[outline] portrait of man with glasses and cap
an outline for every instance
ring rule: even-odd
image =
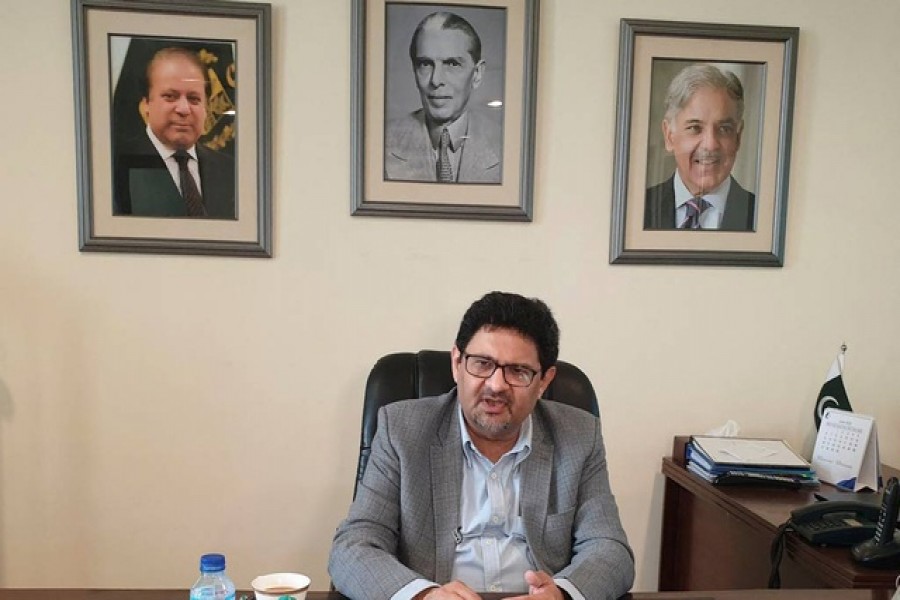
[[[472,304],[463,316],[450,356],[455,388],[440,396],[396,402],[381,408],[370,458],[350,511],[335,534],[328,568],[336,589],[354,600],[480,598],[479,592],[505,593],[507,598],[590,599],[617,598],[629,591],[634,579],[634,562],[610,487],[599,417],[571,405],[540,399],[556,375],[560,330],[548,306],[539,299],[493,291]]]

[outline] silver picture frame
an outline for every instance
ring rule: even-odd
[[[405,0],[352,0],[351,214],[355,216],[385,216],[518,221],[531,221],[533,212],[536,94],[539,0],[474,0],[463,5]],[[410,40],[417,21],[424,15],[446,10],[470,20],[483,39],[487,67],[485,79],[492,77],[496,96],[481,95],[478,108],[490,104],[493,114],[502,113],[498,120],[502,129],[502,176],[493,182],[463,181],[449,183],[394,177],[386,166],[385,134],[389,127],[392,113],[409,112],[421,106],[403,104],[411,98],[417,98],[409,54]],[[490,25],[485,16],[500,17],[501,26]]]
[[[88,252],[117,252],[272,257],[271,48],[271,9],[270,4],[211,0],[72,0],[79,249]],[[219,95],[209,98],[206,124],[210,126],[201,140],[219,155],[228,150],[233,158],[225,180],[229,187],[230,214],[221,218],[192,218],[131,211],[131,198],[125,211],[115,194],[122,189],[118,184],[117,153],[128,119],[137,120],[136,131],[145,129],[134,95],[125,110],[117,102],[124,86],[139,87],[148,61],[147,49],[166,45],[190,48],[199,55],[217,87],[207,82]],[[227,61],[215,51],[221,48],[229,48]],[[151,198],[156,189],[146,188]]]
[[[785,27],[621,19],[620,28],[619,62],[610,246],[610,263],[618,265],[637,264],[780,267],[784,264],[792,127],[799,28]],[[684,230],[649,227],[646,214],[651,187],[660,180],[653,178],[654,156],[664,154],[654,138],[661,138],[661,107],[671,73],[682,65],[694,63],[720,65],[751,74],[751,84],[745,83],[744,141],[737,156],[746,162],[746,185],[755,195],[755,212],[751,226],[734,230]]]

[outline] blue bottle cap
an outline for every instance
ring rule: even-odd
[[[215,572],[224,571],[226,566],[225,556],[221,554],[213,553],[202,555],[200,561],[200,571],[204,573],[209,572]]]

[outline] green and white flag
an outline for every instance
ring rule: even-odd
[[[842,373],[844,365],[844,354],[845,350],[844,347],[835,359],[826,377],[826,380],[819,393],[815,407],[814,414],[815,426],[818,431],[820,423],[826,408],[832,407],[847,411],[852,411],[848,396],[842,380]]]

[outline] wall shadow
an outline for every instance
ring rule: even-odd
[[[13,409],[12,395],[4,380],[0,378],[0,438],[2,438],[3,424],[12,419]],[[2,485],[0,485],[0,539],[5,539],[5,526],[2,515],[6,512],[3,510],[5,497],[3,493]],[[2,553],[2,548],[0,548],[0,581],[6,581],[6,560]],[[2,469],[3,464],[2,445],[0,445],[0,483],[4,480]]]

